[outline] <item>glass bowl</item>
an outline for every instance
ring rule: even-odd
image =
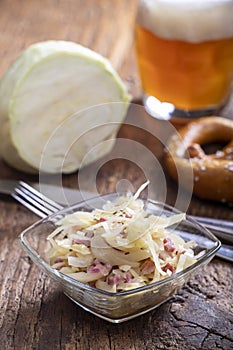
[[[119,323],[143,314],[157,307],[166,301],[190,279],[191,275],[209,262],[221,246],[220,241],[210,232],[194,220],[188,217],[177,225],[174,229],[174,232],[186,240],[193,240],[198,244],[194,249],[196,254],[203,251],[195,263],[187,268],[160,281],[135,289],[127,291],[114,293],[106,292],[77,281],[53,268],[49,264],[44,253],[49,247],[49,243],[46,237],[56,228],[56,222],[66,215],[78,210],[91,211],[96,208],[101,208],[106,201],[112,201],[116,199],[117,194],[108,194],[78,203],[66,209],[60,211],[44,219],[37,222],[22,232],[19,237],[20,242],[23,248],[34,262],[62,287],[63,292],[73,301],[87,311],[112,323]],[[145,202],[145,209],[148,213],[156,215],[169,217],[180,212],[165,204],[147,199]]]

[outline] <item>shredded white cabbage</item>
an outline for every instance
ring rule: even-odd
[[[177,214],[169,218],[150,215],[144,210],[144,202],[138,198],[141,192],[149,183],[145,182],[134,195],[121,196],[114,202],[109,202],[103,206],[102,210],[96,209],[91,212],[78,211],[66,216],[58,222],[58,228],[47,237],[52,246],[46,253],[52,267],[69,276],[79,281],[109,292],[125,291],[143,286],[165,278],[193,264],[196,260],[193,249],[195,242],[191,241],[185,242],[182,238],[171,231],[170,226],[180,222],[185,218],[185,214]]]

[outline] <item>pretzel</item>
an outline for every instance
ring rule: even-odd
[[[204,117],[189,123],[181,129],[177,134],[172,136],[168,142],[167,146],[167,150],[165,158],[165,164],[171,177],[185,188],[190,188],[189,181],[193,181],[193,193],[197,196],[203,199],[226,202],[233,202],[233,120],[213,116],[211,117]],[[223,144],[223,148],[212,154],[206,154],[202,146],[209,144],[217,144]],[[190,179],[190,165],[193,173],[192,179]]]

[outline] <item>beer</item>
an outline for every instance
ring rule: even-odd
[[[162,102],[168,102],[174,105],[177,110],[196,111],[214,110],[225,102],[230,92],[233,73],[233,0],[227,0],[220,1],[214,0],[146,0],[142,0],[139,5],[138,15],[136,27],[136,46],[138,65],[144,92],[146,96],[153,96]]]

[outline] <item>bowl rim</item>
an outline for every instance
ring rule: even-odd
[[[34,262],[52,275],[57,280],[64,285],[64,283],[68,283],[77,289],[77,287],[94,293],[98,293],[104,296],[113,298],[135,294],[144,292],[176,280],[203,265],[208,260],[213,258],[221,246],[220,240],[210,231],[194,219],[187,214],[185,220],[192,224],[200,228],[201,232],[205,232],[215,245],[202,255],[196,262],[184,269],[172,275],[155,282],[125,291],[115,292],[111,292],[105,291],[74,279],[68,275],[64,274],[52,267],[32,248],[28,244],[25,238],[26,234],[36,227],[48,222],[54,223],[53,217],[54,218],[59,215],[66,215],[66,213],[81,207],[87,206],[89,202],[95,201],[101,198],[106,198],[118,195],[118,194],[114,192],[88,198],[87,200],[80,201],[54,213],[44,218],[37,221],[22,231],[18,237],[20,244]],[[151,203],[154,205],[161,206],[171,212],[178,213],[182,213],[181,211],[165,203],[147,198],[146,199],[140,198],[141,199]]]

